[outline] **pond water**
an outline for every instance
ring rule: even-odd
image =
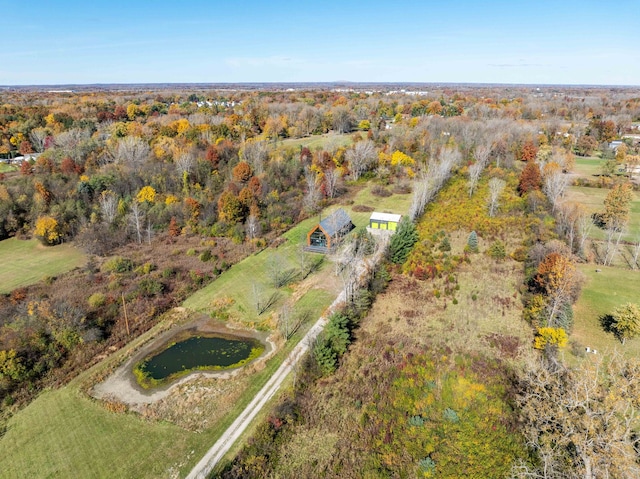
[[[227,369],[243,365],[249,360],[254,359],[260,355],[264,349],[263,344],[257,339],[219,336],[195,336],[176,343],[159,353],[145,360],[139,367],[146,377],[156,381],[165,379],[170,376],[192,370],[214,370]]]

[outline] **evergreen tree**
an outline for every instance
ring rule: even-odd
[[[390,244],[390,253],[391,261],[396,264],[401,264],[405,262],[411,250],[418,239],[418,234],[415,225],[409,217],[404,216],[399,223],[396,233],[392,236]]]
[[[468,239],[467,243],[468,249],[472,252],[478,252],[478,239],[476,231],[472,231],[469,236]]]

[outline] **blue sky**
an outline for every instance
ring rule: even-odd
[[[640,85],[640,0],[608,2],[601,0],[513,0],[509,1],[471,0],[389,2],[315,1],[163,1],[10,1],[0,0],[0,10],[3,14],[0,49],[0,85],[189,82],[287,82],[326,81],[429,82]]]

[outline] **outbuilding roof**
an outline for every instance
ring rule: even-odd
[[[373,212],[371,215],[370,220],[376,221],[399,222],[401,218],[401,215],[397,214],[384,213],[378,212]]]
[[[343,228],[351,223],[351,220],[348,214],[341,207],[319,223],[320,227],[325,231],[325,233],[332,237],[337,233],[341,231]]]

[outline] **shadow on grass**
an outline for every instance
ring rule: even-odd
[[[604,331],[608,333],[612,334],[617,338],[615,339],[621,340],[621,339],[618,333],[615,329],[615,324],[616,322],[614,318],[611,314],[606,314],[599,317],[599,322]]]

